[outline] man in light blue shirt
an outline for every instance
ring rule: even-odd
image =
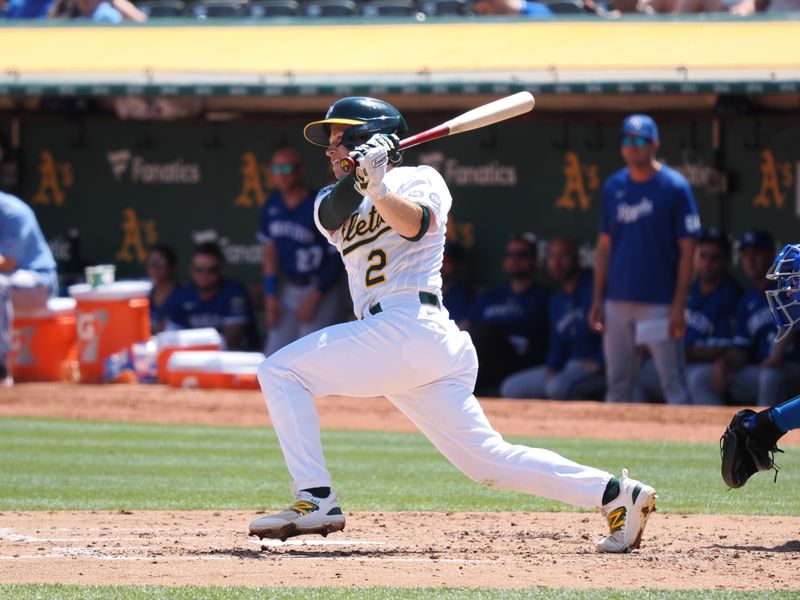
[[[82,16],[95,22],[103,23],[120,24],[123,20],[123,14],[109,2],[102,0],[77,0],[77,6]]]
[[[0,192],[0,384],[9,385],[11,381],[8,370],[7,358],[10,348],[10,334],[13,309],[30,310],[46,306],[48,298],[57,294],[58,286],[56,263],[39,226],[33,211],[26,203],[11,195]]]

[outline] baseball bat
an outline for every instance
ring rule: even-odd
[[[534,108],[535,102],[533,95],[528,92],[518,92],[518,93],[505,97],[470,110],[441,124],[412,136],[400,140],[399,150],[404,150],[432,140],[465,132],[480,128],[512,118],[530,111]],[[355,168],[355,160],[349,156],[340,160],[340,165],[344,172],[348,173]]]

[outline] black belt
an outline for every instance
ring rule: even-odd
[[[441,309],[441,305],[438,296],[430,292],[420,291],[419,294],[419,301],[423,304],[430,305],[435,307]],[[369,311],[373,316],[383,311],[380,301],[369,308]]]

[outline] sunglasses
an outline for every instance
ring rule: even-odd
[[[296,169],[296,165],[292,164],[276,164],[271,166],[272,173],[275,175],[288,175],[293,173]]]
[[[193,266],[192,268],[193,272],[198,273],[202,273],[215,274],[219,273],[220,269],[219,266]]]
[[[642,148],[650,144],[650,140],[646,138],[635,136],[624,136],[622,139],[622,146],[626,147],[633,146],[637,148]]]
[[[166,261],[157,259],[152,259],[147,262],[147,267],[150,268],[163,268],[167,265]]]

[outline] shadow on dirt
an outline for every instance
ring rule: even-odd
[[[778,546],[773,547],[757,546],[731,545],[722,545],[716,544],[710,547],[721,549],[746,551],[751,552],[762,552],[785,553],[800,553],[800,540],[792,540]]]

